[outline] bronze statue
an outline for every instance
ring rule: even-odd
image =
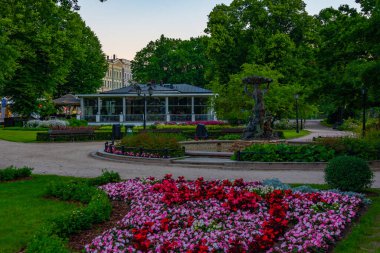
[[[264,104],[264,94],[269,90],[269,86],[273,79],[257,76],[250,76],[252,77],[247,77],[242,80],[245,85],[245,92],[253,98],[255,102],[254,108],[248,124],[243,134],[242,138],[246,140],[253,139],[257,139],[272,138],[271,117],[267,117]],[[249,92],[247,85],[253,85],[253,92]],[[265,88],[261,87],[262,85],[266,85]]]

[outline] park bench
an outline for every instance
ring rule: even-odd
[[[94,129],[90,128],[86,128],[88,129],[54,129],[48,130],[48,134],[49,138],[50,141],[54,141],[56,139],[62,137],[70,139],[72,141],[73,141],[80,137],[86,137],[93,140],[95,136],[95,134]]]

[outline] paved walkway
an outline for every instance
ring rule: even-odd
[[[320,137],[338,137],[349,136],[353,136],[352,132],[343,131],[339,131],[331,128],[326,127],[320,124],[320,120],[308,120],[305,126],[305,130],[307,130],[311,132],[309,135],[298,138],[293,139],[289,142],[308,142],[312,141],[315,136],[315,138]]]
[[[101,174],[102,169],[106,169],[116,171],[125,179],[130,178],[151,176],[160,177],[168,173],[178,176],[184,176],[189,179],[194,179],[201,176],[207,179],[229,179],[242,178],[246,180],[260,180],[268,178],[277,178],[286,183],[323,183],[323,171],[311,171],[289,170],[288,171],[248,170],[241,171],[215,168],[193,168],[189,166],[172,164],[166,165],[131,163],[125,163],[95,159],[89,156],[90,153],[103,148],[104,142],[57,143],[18,143],[3,141],[0,140],[0,168],[13,165],[18,167],[25,166],[29,166],[35,169],[33,173],[42,174],[52,174],[69,176],[88,177],[94,177]],[[378,170],[375,174],[375,180],[374,187],[380,188],[380,173]]]

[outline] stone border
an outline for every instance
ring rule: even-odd
[[[92,157],[104,159],[112,161],[129,162],[140,163],[159,164],[170,164],[171,159],[155,158],[148,158],[140,157],[126,156],[108,153],[103,151],[104,150],[99,150],[95,152],[93,152],[89,155]]]
[[[205,168],[205,166],[211,169],[213,168],[229,170],[286,170],[309,171],[323,171],[328,163],[324,162],[312,162],[311,163],[305,162],[258,162],[236,161],[225,159],[218,159],[210,158],[210,161],[204,160],[183,160],[190,157],[186,157],[165,159],[157,158],[147,158],[123,156],[114,154],[107,153],[102,150],[99,150],[90,154],[92,157],[105,160],[117,162],[133,163],[165,165],[171,165],[187,167]],[[369,164],[373,171],[380,171],[380,159],[375,161],[370,161]]]

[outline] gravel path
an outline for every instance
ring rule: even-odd
[[[29,166],[35,169],[33,173],[42,174],[51,174],[82,177],[94,177],[101,174],[102,169],[113,170],[119,172],[123,179],[130,178],[150,176],[161,177],[166,174],[170,173],[177,177],[182,175],[189,179],[193,179],[201,176],[207,179],[229,179],[242,178],[246,180],[260,180],[268,178],[277,178],[286,183],[323,183],[323,171],[267,171],[263,170],[243,171],[209,168],[194,168],[175,165],[140,164],[124,163],[109,161],[95,159],[89,156],[90,153],[103,147],[103,142],[59,143],[17,143],[4,141],[0,141],[0,168],[12,165],[19,167],[22,166]],[[377,170],[374,187],[380,188],[380,172]]]

